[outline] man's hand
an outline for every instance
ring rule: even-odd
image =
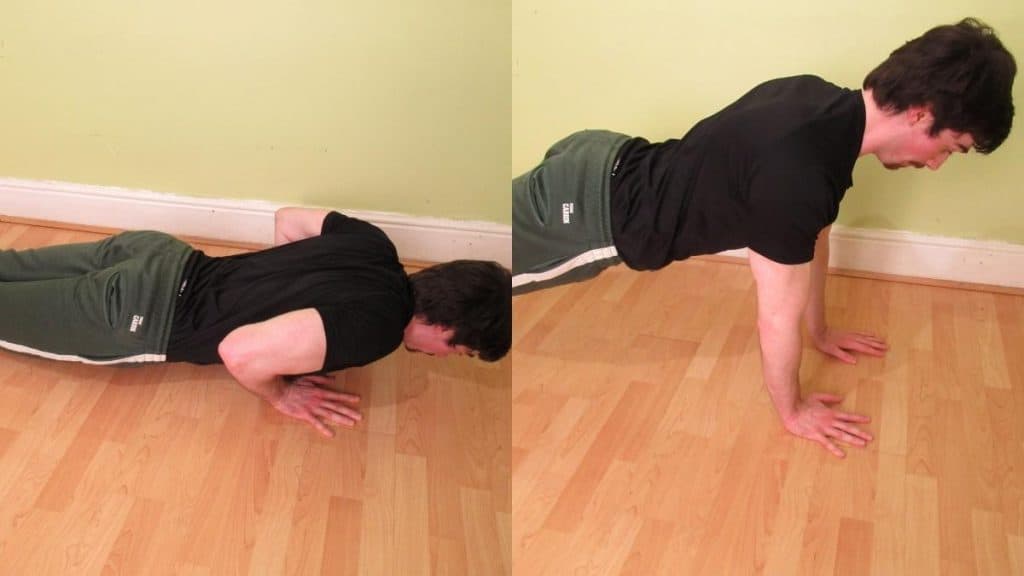
[[[835,331],[826,329],[823,334],[816,336],[812,335],[812,339],[817,349],[822,352],[850,364],[856,364],[857,360],[852,353],[857,352],[871,356],[880,357],[886,353],[888,346],[885,341],[871,334],[852,332]]]
[[[871,420],[867,416],[843,412],[829,407],[842,401],[842,397],[830,394],[815,393],[799,403],[794,413],[784,421],[785,428],[793,434],[819,443],[840,459],[846,455],[835,442],[839,441],[854,446],[862,447],[872,440],[872,436],[858,427],[857,423],[866,423]]]
[[[305,421],[326,437],[333,437],[334,434],[328,424],[352,427],[362,418],[360,412],[352,407],[360,402],[359,396],[330,390],[327,386],[333,382],[333,378],[326,376],[310,375],[301,377],[289,383],[285,388],[281,397],[272,403],[275,409],[288,416]]]

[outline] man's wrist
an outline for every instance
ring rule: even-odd
[[[823,318],[810,316],[805,314],[804,321],[805,328],[811,333],[824,333],[827,329],[827,321]]]
[[[261,396],[273,406],[277,406],[284,399],[286,388],[288,385],[281,377],[275,377],[268,385],[263,388],[264,392]]]
[[[778,415],[785,425],[787,424],[795,419],[798,413],[798,408],[801,401],[799,397],[798,397],[791,401],[782,400],[773,395],[773,405],[774,403]]]
[[[799,407],[800,405],[799,400],[796,404],[784,414],[780,414],[784,427],[788,430],[792,431],[799,418]]]
[[[809,336],[815,344],[816,343],[823,341],[828,333],[828,329],[825,324],[809,323],[805,325]]]

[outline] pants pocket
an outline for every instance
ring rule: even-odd
[[[106,279],[104,289],[104,309],[106,322],[111,329],[116,329],[119,325],[120,327],[124,312],[124,288],[122,278],[120,272],[115,271]]]

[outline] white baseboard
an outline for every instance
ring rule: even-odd
[[[268,244],[273,243],[274,211],[282,205],[266,201],[209,199],[178,196],[147,191],[59,182],[0,178],[0,215],[123,229],[154,229],[174,234],[237,242]],[[383,212],[344,210],[346,214],[374,223],[392,239],[402,260],[440,262],[463,258],[493,260],[511,268],[512,235],[511,226],[491,223],[419,217]]]
[[[838,268],[897,275],[1020,288],[1024,288],[1024,245],[1001,242],[930,236],[901,231],[874,230],[834,226],[832,232],[831,265]]]
[[[863,229],[834,225],[831,232],[830,255],[830,267],[849,270],[939,280],[1019,288],[1024,288],[1024,245],[923,235],[902,231]],[[746,248],[721,253],[728,256],[746,257]]]

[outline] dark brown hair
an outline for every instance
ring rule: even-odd
[[[414,314],[422,316],[428,324],[445,326],[455,331],[449,345],[463,345],[477,352],[480,358],[487,361],[495,361],[506,355],[511,345],[511,272],[495,262],[471,260],[458,260],[433,266],[410,275],[414,301]]]
[[[864,79],[864,89],[871,89],[875,102],[880,108],[892,112],[901,112],[913,106],[927,106],[935,119],[930,132],[933,137],[946,128],[971,135],[975,142],[975,150],[986,154],[998,148],[1010,132],[1014,111],[1011,92],[1016,70],[1015,58],[1003,45],[992,28],[972,17],[955,24],[935,27],[897,49]]]

